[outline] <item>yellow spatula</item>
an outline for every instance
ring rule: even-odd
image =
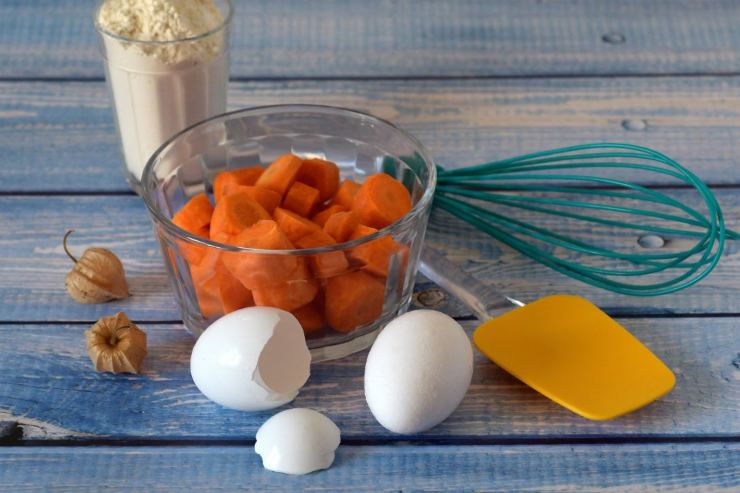
[[[675,385],[675,377],[671,370],[634,336],[590,301],[574,295],[556,295],[546,297],[526,305],[499,293],[468,275],[427,246],[422,255],[422,273],[461,300],[484,322],[474,331],[473,340],[478,350],[498,365],[534,389],[573,412],[591,420],[607,420],[616,418],[644,406],[668,393]]]

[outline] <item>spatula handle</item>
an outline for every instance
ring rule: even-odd
[[[483,322],[498,315],[502,311],[508,311],[513,306],[523,306],[524,303],[506,296],[489,286],[484,284],[465,272],[438,252],[428,246],[424,246],[421,256],[420,270],[424,275],[457,298],[477,316]]]

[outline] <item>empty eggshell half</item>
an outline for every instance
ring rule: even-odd
[[[293,315],[280,309],[268,307],[250,307],[235,311],[220,318],[208,327],[195,344],[191,357],[191,375],[198,389],[211,400],[226,407],[247,411],[258,411],[278,407],[293,400],[309,377],[311,357],[301,325]]]
[[[335,457],[335,451],[341,442],[340,430],[329,418],[314,410],[303,408],[295,408],[280,412],[269,419],[260,427],[256,435],[255,451],[261,456],[264,468],[277,472],[296,475],[305,474],[330,467]]]

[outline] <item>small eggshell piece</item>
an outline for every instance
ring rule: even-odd
[[[471,382],[473,370],[473,352],[468,336],[457,322],[443,313],[431,310],[417,310],[405,314],[391,321],[379,335],[369,353],[366,363],[364,381],[365,396],[371,412],[381,425],[392,432],[403,434],[419,433],[435,426],[451,415],[463,399]]]
[[[318,412],[307,408],[295,408],[283,411],[269,418],[258,430],[256,436],[255,451],[261,456],[264,467],[269,470],[286,474],[301,475],[330,467],[335,457],[335,451],[339,445],[341,438],[339,429],[329,418]]]
[[[296,318],[287,311],[269,307],[249,307],[232,312],[220,318],[208,327],[195,344],[191,357],[191,375],[198,389],[211,400],[223,406],[239,410],[252,411],[271,409],[292,401],[309,377],[311,358],[302,328]]]

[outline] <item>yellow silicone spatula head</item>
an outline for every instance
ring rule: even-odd
[[[672,371],[634,336],[591,302],[578,296],[566,295],[549,296],[526,305],[498,293],[462,272],[433,250],[425,249],[422,258],[422,272],[468,305],[484,323],[474,331],[473,340],[478,350],[498,365],[547,397],[585,418],[596,420],[612,419],[637,409],[668,393],[676,383]],[[496,314],[508,310],[490,319],[491,314]]]
[[[584,298],[568,295],[555,295],[546,297],[485,322],[474,331],[473,340],[478,350],[504,369],[544,395],[581,416],[595,420],[612,419],[637,409],[668,393],[676,383],[672,371],[637,339],[604,312]]]

